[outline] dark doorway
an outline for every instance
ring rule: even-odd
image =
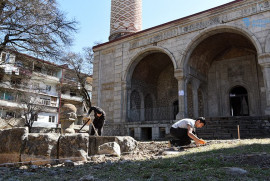
[[[145,127],[141,129],[141,140],[152,140],[152,128],[150,127]]]
[[[174,120],[176,120],[176,115],[178,114],[179,110],[179,104],[178,100],[177,100],[173,102],[173,110]]]
[[[133,137],[134,139],[135,137],[135,132],[134,128],[129,128],[129,136]]]
[[[229,97],[230,97],[230,108],[231,116],[249,116],[249,110],[248,95],[247,91],[244,87],[240,86],[237,86],[231,89]]]

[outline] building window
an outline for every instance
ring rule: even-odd
[[[9,111],[7,112],[6,113],[6,118],[15,118],[16,116],[15,112],[11,112]]]
[[[4,51],[1,55],[1,61],[8,63],[10,59],[10,54],[8,53],[4,53]]]
[[[15,64],[17,67],[23,67],[23,63],[20,61],[16,61]]]
[[[0,99],[3,100],[5,96],[5,93],[1,91],[0,92]]]
[[[50,99],[48,98],[40,98],[40,102],[41,100],[40,104],[49,106],[50,104]]]
[[[53,70],[47,70],[47,75],[48,75],[52,76],[57,77],[57,73]]]
[[[36,114],[32,117],[34,117],[33,120],[36,121],[38,120],[38,115]]]
[[[49,116],[49,122],[55,123],[55,116]]]
[[[51,106],[57,106],[57,98],[55,97],[51,97]]]
[[[41,67],[35,66],[34,69],[35,72],[37,72],[41,73],[42,69]]]
[[[39,83],[33,83],[32,86],[34,90],[38,90],[39,88]]]
[[[76,94],[75,90],[70,90],[70,96],[76,96]]]
[[[50,92],[51,90],[51,86],[50,85],[46,85],[46,91]]]
[[[11,84],[15,86],[16,85],[20,85],[21,83],[21,79],[14,77],[12,77],[11,80]]]
[[[4,53],[1,53],[1,61],[3,61],[3,63],[6,59],[6,53],[2,52]]]
[[[13,97],[12,93],[10,93],[6,92],[5,95],[5,100],[7,100],[11,101],[15,100],[14,95]]]

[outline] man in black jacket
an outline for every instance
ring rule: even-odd
[[[100,136],[101,136],[103,132],[103,127],[105,120],[106,115],[104,111],[100,108],[95,106],[92,106],[88,112],[88,115],[90,115],[93,110],[94,112],[94,117],[93,124],[95,128],[96,129],[97,129],[99,137]],[[93,125],[90,133],[90,135],[95,135],[95,131],[93,127]]]

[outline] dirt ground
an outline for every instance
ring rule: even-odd
[[[139,144],[138,149],[131,154],[123,155],[121,159],[130,160],[152,159],[156,159],[161,158],[167,156],[166,152],[181,152],[190,151],[194,149],[198,149],[198,147],[193,143],[187,146],[179,147],[173,147],[169,148],[168,146],[168,142],[166,141],[156,142],[158,141],[154,141],[150,142],[139,142]],[[233,156],[222,156],[221,154],[221,159],[225,162],[238,163],[247,164],[253,166],[257,166],[261,168],[270,168],[270,153],[262,152],[264,153],[252,153],[244,154]],[[208,139],[207,144],[199,146],[202,147],[210,147],[216,144],[236,144],[240,141],[238,140],[209,140]]]
[[[97,163],[104,162],[109,160],[113,162],[114,161],[121,160],[132,161],[157,159],[166,157],[174,153],[176,154],[182,152],[190,151],[194,151],[199,148],[193,143],[187,146],[179,147],[168,147],[168,141],[150,141],[148,142],[138,142],[138,148],[134,151],[130,153],[122,153],[121,157],[117,158],[108,156],[101,155],[90,156],[89,159],[90,163],[92,161]],[[270,167],[270,154],[264,153],[254,153],[250,154],[233,156],[229,156],[225,157],[221,156],[221,160],[228,162],[237,163],[242,163],[259,166],[259,167],[263,168],[266,166]],[[207,148],[217,144],[231,145],[236,144],[240,141],[238,140],[207,140],[207,144],[199,146]]]
[[[125,170],[131,166],[129,163],[141,163],[136,161],[154,160],[164,160],[161,158],[166,158],[174,154],[179,154],[185,157],[185,154],[200,153],[196,156],[199,158],[201,153],[213,150],[219,150],[215,156],[224,164],[229,163],[233,165],[249,165],[255,168],[260,168],[261,172],[270,170],[270,153],[269,151],[270,139],[264,139],[262,140],[251,140],[250,144],[255,145],[260,148],[252,149],[249,146],[249,140],[207,140],[207,144],[199,147],[194,144],[183,147],[176,147],[168,148],[168,141],[160,141],[138,142],[138,146],[137,149],[130,153],[124,153],[119,157],[107,155],[96,155],[90,156],[86,162],[74,162],[70,161],[52,165],[48,164],[43,166],[27,165],[10,165],[6,167],[0,167],[0,181],[7,180],[13,181],[14,180],[40,180],[40,178],[47,180],[70,180],[67,178],[76,178],[76,175],[70,174],[75,172],[78,176],[79,172],[81,177],[88,172],[85,171],[90,169],[95,170],[94,176],[98,170],[102,171],[98,174],[102,174],[103,169],[108,170],[107,166],[116,164],[117,168]],[[244,146],[245,151],[242,153],[233,152],[228,154],[223,154],[222,149],[233,148],[236,146]],[[166,166],[162,166],[161,162],[156,163],[162,168],[167,168]],[[118,172],[109,172],[114,176],[118,175]],[[190,164],[194,164],[199,159],[196,159]],[[126,162],[129,166],[127,167],[123,166]],[[131,177],[135,177],[134,176],[131,172]],[[90,175],[90,181],[93,175]],[[152,168],[144,168],[148,170]],[[172,171],[173,173],[174,168],[173,166]]]

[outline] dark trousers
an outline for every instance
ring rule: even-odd
[[[171,127],[170,130],[170,134],[176,139],[174,139],[170,141],[173,146],[180,146],[189,145],[191,143],[191,139],[188,135],[188,130],[184,128],[175,128]]]
[[[103,130],[104,120],[102,119],[94,119],[93,122],[93,124],[99,136],[101,136],[103,132]],[[92,126],[91,130],[90,135],[95,135],[95,132],[93,126]]]

